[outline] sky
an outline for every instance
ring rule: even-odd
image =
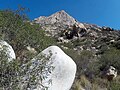
[[[70,15],[76,19],[80,22],[90,23],[92,24],[96,24],[100,26],[108,26],[112,28],[119,29],[120,29],[120,0],[0,0],[0,9],[11,9],[15,10],[17,9],[19,5],[23,7],[31,9],[30,10],[30,12],[27,12],[28,17],[32,20],[40,16],[48,16],[58,11],[63,10],[64,10]]]

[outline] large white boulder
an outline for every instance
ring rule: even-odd
[[[13,61],[11,60],[16,59],[15,53],[11,45],[10,45],[6,42],[2,40],[0,40],[0,53],[1,55],[0,56],[2,56],[2,54],[6,56],[8,60],[9,61]]]
[[[38,56],[40,56],[42,54],[46,56],[50,56],[48,63],[48,64],[52,64],[50,65],[54,67],[54,69],[50,72],[52,73],[46,74],[47,76],[47,78],[42,81],[42,84],[45,86],[50,87],[46,90],[69,90],[71,87],[75,78],[76,70],[76,65],[74,61],[67,55],[57,46],[51,46],[41,52]],[[36,90],[45,90],[40,88],[39,87],[38,85],[37,89],[33,89]],[[49,83],[49,81],[50,80],[53,82]],[[33,60],[35,60],[34,58]]]

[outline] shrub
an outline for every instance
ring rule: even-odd
[[[99,64],[102,71],[105,67],[110,66],[114,66],[118,71],[118,75],[120,72],[120,66],[119,68],[120,64],[120,60],[119,55],[120,57],[120,51],[114,48],[112,48],[108,50],[100,57]]]
[[[81,84],[79,80],[75,81],[75,82],[73,86],[72,90],[82,90],[82,88],[80,84]]]
[[[83,86],[86,90],[90,90],[91,86],[91,84],[89,80],[84,76],[82,75],[80,78],[81,86]]]
[[[0,89],[7,90],[25,90],[29,88],[33,89],[34,88],[38,85],[41,87],[46,88],[48,87],[44,87],[40,82],[47,77],[43,76],[42,75],[44,67],[45,69],[46,67],[48,71],[47,72],[52,68],[49,64],[49,66],[46,65],[48,58],[41,56],[39,60],[35,62],[39,62],[38,63],[31,71],[30,69],[34,62],[30,59],[34,56],[32,53],[26,51],[26,47],[29,46],[33,47],[34,48],[39,52],[41,51],[50,45],[52,45],[55,43],[53,38],[51,38],[47,36],[45,36],[45,34],[44,30],[41,30],[39,25],[30,23],[29,21],[25,21],[27,20],[19,11],[3,10],[4,11],[0,11],[0,39],[7,41],[10,45],[12,45],[17,57],[19,57],[24,52],[25,55],[23,56],[28,56],[24,58],[26,58],[26,63],[25,61],[24,63],[22,58],[19,60],[14,60],[10,62],[8,62],[8,58],[7,57],[3,51],[0,51]],[[39,80],[39,84],[38,82]]]
[[[120,90],[120,76],[117,76],[113,81],[109,82],[109,85],[108,89],[111,90]]]
[[[6,41],[11,45],[12,45],[15,51],[17,56],[19,56],[23,51],[24,50],[25,50],[27,46],[30,46],[34,48],[39,52],[46,48],[47,47],[51,45],[55,44],[55,40],[53,38],[46,36],[45,35],[45,31],[40,29],[40,26],[36,24],[33,24],[30,22],[25,18],[24,19],[24,15],[21,14],[21,11],[18,12],[10,10],[6,10],[4,11],[0,11],[0,38]]]
[[[38,85],[41,88],[45,89],[49,87],[43,86],[41,82],[47,77],[42,73],[51,73],[51,70],[53,70],[53,68],[50,64],[48,65],[47,66],[47,61],[48,61],[50,56],[46,57],[45,57],[42,55],[38,57],[35,57],[38,59],[32,60],[27,60],[29,61],[23,64],[24,63],[22,63],[18,60],[13,60],[9,62],[8,63],[8,59],[5,53],[3,52],[5,51],[1,51],[0,54],[1,55],[0,58],[0,89],[5,90],[20,90],[35,89]]]

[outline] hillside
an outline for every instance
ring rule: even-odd
[[[120,88],[120,57],[119,59],[120,53],[120,31],[109,27],[104,26],[102,27],[99,26],[94,24],[82,23],[78,21],[68,14],[63,10],[51,15],[47,17],[45,16],[41,16],[31,21],[26,17],[19,12],[12,11],[6,10],[1,10],[0,13],[0,39],[8,42],[13,48],[16,54],[17,61],[19,61],[19,64],[13,65],[13,69],[14,68],[18,67],[15,65],[23,65],[29,62],[30,62],[31,57],[32,58],[44,49],[52,45],[56,45],[63,49],[67,55],[69,55],[75,62],[77,66],[77,70],[76,79],[72,88],[72,90],[81,90],[81,88],[84,88],[84,90],[119,90]],[[106,70],[111,66],[112,66],[116,69],[117,73],[117,77],[114,80],[110,81],[105,78],[105,74]],[[2,86],[9,86],[9,84],[5,85],[1,83],[9,83],[11,79],[9,81],[5,76],[5,79],[0,83],[0,90]],[[3,74],[3,70],[4,66],[0,69],[0,73],[2,72]],[[28,48],[32,48],[33,52],[31,53]],[[11,75],[11,76],[14,80],[15,75]],[[19,68],[21,69],[16,69],[19,71],[23,69]],[[3,81],[7,80],[6,82]],[[30,84],[31,85],[34,83]]]
[[[115,30],[112,28],[104,26],[102,27],[98,26],[94,24],[81,23],[73,18],[73,17],[68,14],[64,11],[60,11],[47,17],[43,16],[40,17],[35,19],[33,22],[33,23],[37,23],[44,31],[45,29],[46,36],[50,36],[56,39],[58,45],[59,45],[65,49],[69,50],[73,50],[75,52],[79,55],[82,51],[89,51],[93,53],[93,56],[97,57],[101,57],[105,52],[110,50],[114,48],[114,49],[118,50],[120,49],[119,45],[120,41],[120,32],[119,30]]]
[[[78,52],[85,49],[85,50],[89,50],[95,52],[96,54],[103,53],[100,51],[105,45],[106,47],[106,49],[112,47],[112,46],[117,48],[118,49],[119,49],[118,45],[120,38],[119,39],[120,33],[120,31],[114,29],[109,27],[102,27],[92,24],[81,23],[79,22],[69,15],[64,11],[63,10],[61,11],[56,13],[52,15],[47,17],[43,16],[40,17],[35,19],[34,22],[35,23],[39,24],[41,27],[41,28],[45,30],[47,35],[56,38],[58,41],[58,43],[70,43],[70,47]],[[68,47],[69,49],[69,46]]]
[[[69,55],[74,59],[77,65],[77,69],[78,68],[76,77],[78,78],[82,75],[88,76],[86,77],[90,79],[101,77],[104,77],[103,73],[105,72],[106,68],[110,67],[108,66],[114,66],[117,70],[119,75],[120,71],[120,69],[119,67],[120,63],[118,57],[119,59],[120,52],[119,54],[120,46],[119,48],[120,42],[120,31],[109,27],[104,26],[102,27],[99,26],[94,24],[82,23],[78,21],[68,14],[63,10],[58,12],[47,17],[45,16],[41,16],[37,18],[32,22],[38,24],[39,24],[43,30],[45,30],[46,35],[55,38],[57,42],[57,46],[58,45]]]

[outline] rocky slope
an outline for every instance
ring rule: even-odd
[[[41,16],[35,19],[34,22],[39,24],[43,27],[42,28],[49,32],[52,36],[55,36],[57,34],[70,26],[73,26],[74,24],[80,26],[78,27],[84,28],[84,25],[81,23],[80,23],[72,17],[69,15],[63,10],[61,11],[60,11],[50,16],[46,17],[45,16]]]
[[[81,23],[79,22],[71,16],[64,11],[62,10],[63,11],[56,12],[56,13],[52,15],[47,17],[43,16],[39,17],[34,20],[34,23],[36,23],[40,24],[41,28],[45,30],[46,31],[46,35],[54,37],[58,40],[59,43],[69,43],[71,44],[73,49],[79,52],[81,50],[90,50],[94,52],[95,54],[99,54],[102,53],[102,49],[108,49],[112,46],[119,48],[120,35],[120,31],[115,30],[109,27],[101,27],[93,24]],[[66,47],[69,48],[69,47],[70,46]]]

